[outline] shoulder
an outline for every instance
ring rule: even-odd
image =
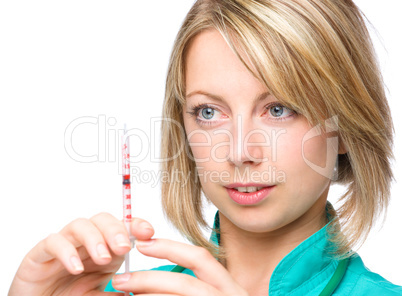
[[[379,295],[386,296],[402,295],[402,287],[391,283],[378,274],[371,271],[365,266],[360,256],[356,254],[351,259],[347,270],[338,290],[339,294],[335,292],[334,295],[356,295],[375,296]]]

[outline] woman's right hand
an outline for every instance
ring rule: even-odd
[[[103,291],[107,284],[119,268],[124,260],[124,254],[130,251],[130,240],[124,223],[107,213],[101,213],[90,219],[78,219],[72,222],[62,229],[59,233],[51,235],[37,244],[24,258],[15,276],[9,291],[9,296],[30,295],[105,295]],[[149,240],[154,234],[154,230],[148,222],[140,219],[133,219],[131,226],[132,235],[141,240]],[[113,295],[113,293],[106,294]]]

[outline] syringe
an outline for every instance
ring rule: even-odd
[[[131,210],[131,193],[130,158],[129,139],[126,133],[127,133],[126,129],[126,125],[124,125],[124,133],[121,138],[122,148],[122,164],[123,186],[123,217],[124,223],[126,227],[130,237],[131,247],[134,248],[134,242],[135,238],[131,234],[130,228],[130,224],[132,219]],[[130,255],[128,252],[125,256],[125,273],[130,273]],[[129,292],[125,292],[126,296],[130,295]]]

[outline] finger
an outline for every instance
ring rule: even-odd
[[[83,245],[93,261],[98,265],[104,265],[110,263],[112,258],[109,251],[103,236],[99,230],[90,220],[86,219],[77,219],[65,227],[60,233],[63,235],[77,247]]]
[[[125,226],[123,222],[119,220],[110,214],[106,213],[101,213],[91,218],[91,220],[98,229],[103,236],[105,240],[110,248],[115,254],[120,256],[125,254],[130,251],[131,245],[127,231]]]
[[[56,259],[72,274],[77,274],[81,273],[84,269],[82,262],[74,245],[61,234],[51,234],[44,240],[43,240],[34,248],[31,251],[28,255],[34,263],[43,264],[52,260]]]
[[[85,294],[85,296],[121,296],[124,294],[117,292],[108,292],[96,291],[92,291],[90,292]],[[169,296],[171,296],[170,294]]]
[[[154,234],[154,230],[151,224],[145,220],[138,218],[134,218],[130,226],[130,229],[132,234],[136,239],[145,240],[151,239]]]
[[[238,293],[243,290],[234,280],[227,271],[206,249],[199,247],[164,239],[153,239],[146,241],[137,241],[137,248],[142,254],[162,259],[166,259],[179,265],[187,268],[193,271],[197,278],[230,295],[242,295]]]
[[[165,294],[172,295],[171,294],[195,296],[216,295],[223,295],[217,289],[187,274],[180,274],[163,271],[143,271],[139,272],[129,273],[117,275],[112,279],[112,286],[119,290],[132,292],[136,295],[143,293],[147,295],[153,293],[167,295]]]
[[[108,292],[96,291],[92,291],[90,292],[85,294],[85,296],[121,296],[124,294],[117,292]],[[170,294],[169,296],[171,296]]]

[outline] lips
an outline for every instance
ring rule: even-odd
[[[274,189],[275,185],[271,186],[264,185],[260,184],[241,184],[237,183],[235,184],[231,184],[226,187],[229,197],[235,202],[241,205],[252,205],[257,204],[268,196],[273,189]]]

